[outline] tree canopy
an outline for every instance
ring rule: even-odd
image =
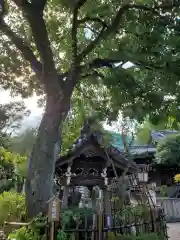
[[[41,64],[42,53],[48,60],[48,51],[44,51],[50,41],[54,60],[58,73],[65,77],[70,69],[72,61],[76,54],[81,79],[76,86],[85,96],[94,99],[98,94],[101,107],[108,106],[106,110],[106,116],[114,120],[120,108],[128,116],[140,119],[150,113],[153,117],[157,115],[178,114],[176,110],[179,100],[179,72],[178,68],[179,60],[178,32],[179,23],[179,1],[143,1],[137,0],[128,2],[124,1],[97,0],[89,1],[69,1],[57,0],[33,2],[22,5],[27,1],[4,1],[8,7],[2,8],[4,17],[1,21],[0,31],[3,33],[0,41],[1,51],[1,84],[5,89],[9,88],[14,92],[20,93],[24,97],[31,96],[34,90],[38,94],[43,94],[44,90],[37,77],[41,75]],[[44,16],[45,22],[33,11],[33,7],[39,11],[45,7]],[[124,69],[123,67],[128,61],[135,65],[129,69]],[[36,28],[32,18],[38,22]],[[65,84],[64,81],[60,80],[60,84]],[[173,95],[173,99],[167,97]],[[19,6],[22,12],[18,10]]]
[[[157,163],[172,165],[180,165],[180,135],[178,134],[176,135],[168,136],[157,145],[156,159]]]

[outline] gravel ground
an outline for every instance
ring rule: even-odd
[[[180,223],[169,223],[168,225],[167,223],[168,229],[168,235],[170,240],[180,240]]]

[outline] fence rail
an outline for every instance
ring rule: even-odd
[[[67,225],[63,225],[63,216],[61,219],[61,225],[63,226],[63,230],[67,235],[65,236],[69,239],[78,240],[95,240],[108,239],[109,234],[115,237],[122,236],[133,235],[139,236],[139,240],[144,235],[154,233],[162,235],[163,239],[168,239],[167,236],[166,225],[165,225],[163,212],[159,209],[153,210],[152,208],[151,210],[141,209],[133,211],[133,209],[128,209],[128,208],[116,213],[111,216],[105,213],[91,214],[84,214],[78,218],[74,218],[74,213],[69,221]],[[66,214],[64,216],[68,217]]]
[[[164,212],[166,220],[168,223],[173,222],[180,222],[180,199],[178,198],[164,198],[166,197],[162,198],[160,197],[158,198],[157,199],[157,205],[160,205],[164,210]]]
[[[126,239],[125,237],[132,236],[138,236],[137,239],[142,240],[146,235],[152,238],[156,236],[160,236],[160,239],[166,240],[168,239],[166,225],[164,219],[164,215],[161,209],[156,209],[156,212],[149,209],[153,214],[153,218],[150,217],[150,212],[128,212],[122,219],[122,215],[118,214],[114,216],[110,216],[102,212],[98,212],[98,214],[84,214],[76,218],[74,214],[68,217],[67,214],[61,215],[61,220],[55,224],[48,224],[42,228],[43,232],[44,239],[50,240],[55,239],[82,240],[121,239]],[[24,226],[28,228],[30,223],[6,222],[5,225],[12,225],[16,227]],[[53,239],[50,233],[53,226]],[[153,236],[153,233],[158,234]],[[127,238],[128,239],[132,238]]]

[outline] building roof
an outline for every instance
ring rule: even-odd
[[[102,148],[104,135],[102,132],[93,130],[94,131],[90,131],[90,126],[87,124],[86,126],[82,128],[81,133],[79,137],[72,145],[65,156],[61,156],[56,162],[56,167],[60,167],[67,163],[71,162],[81,154],[87,155],[87,153],[90,147],[91,147],[91,152],[98,150],[96,149],[92,150],[92,145],[99,146]],[[123,142],[121,134],[117,132],[109,132],[112,137],[111,143],[106,147],[107,153],[113,160],[117,166],[125,167],[127,165],[128,161],[128,157],[124,150]],[[134,159],[141,156],[146,157],[144,156],[154,155],[156,151],[156,149],[155,145],[151,144],[147,145],[134,145],[134,144],[128,147]],[[177,134],[177,131],[169,131],[164,130],[160,131],[152,131],[151,135],[153,140],[156,142],[167,136],[171,134]],[[132,142],[132,137],[128,136],[126,138],[126,142],[128,143]],[[137,167],[135,163],[133,163],[131,171],[135,171]]]
[[[174,135],[179,133],[176,131],[165,130],[161,130],[159,131],[151,131],[151,133],[152,143],[148,145],[147,144],[143,145],[135,145],[133,141],[129,148],[129,149],[131,153],[134,157],[142,155],[151,155],[155,154],[156,150],[156,146],[152,142],[156,143],[170,135]],[[123,152],[124,150],[122,138],[121,134],[115,132],[111,132],[112,136],[113,136],[112,145],[119,149]],[[127,136],[127,137],[126,141],[130,143],[132,140],[130,136]]]
[[[129,163],[127,154],[122,150],[120,146],[119,147],[113,142],[109,141],[105,143],[106,140],[105,133],[92,129],[90,123],[86,122],[85,123],[82,129],[79,137],[72,145],[70,149],[68,149],[67,154],[63,156],[59,157],[59,159],[57,159],[55,168],[58,172],[58,168],[62,168],[66,164],[74,164],[74,159],[77,163],[77,165],[79,160],[76,161],[75,159],[79,159],[77,158],[82,155],[86,157],[86,161],[90,162],[92,158],[90,158],[94,155],[95,156],[101,156],[106,162],[107,158],[112,159],[112,160],[114,164],[117,169],[126,169]],[[134,161],[129,169],[129,173],[133,173],[139,171],[137,166],[135,162]],[[115,133],[115,137],[119,139],[115,142],[118,142],[119,144],[120,138],[118,138],[119,133]]]
[[[118,149],[122,151],[124,151],[124,146],[122,138],[122,135],[120,133],[116,132],[109,132],[112,137],[112,145]],[[128,136],[126,136],[126,142],[129,143],[132,141],[132,137]]]
[[[157,131],[151,131],[151,135],[152,139],[154,142],[158,142],[163,139],[170,135],[177,135],[178,133],[178,131],[168,130],[161,130]]]
[[[62,185],[66,184],[65,172],[67,171],[67,167],[71,166],[72,175],[70,184],[73,186],[96,186],[94,185],[103,186],[104,184],[104,179],[101,175],[104,168],[107,168],[107,174],[108,182],[115,178],[113,177],[119,176],[128,168],[128,174],[133,174],[139,172],[139,166],[134,162],[129,166],[128,156],[122,151],[114,146],[110,143],[107,144],[104,142],[105,138],[103,133],[99,131],[87,131],[87,134],[85,131],[81,131],[80,137],[73,143],[72,147],[68,150],[66,155],[59,157],[56,162],[55,167],[55,173],[57,181],[56,180],[57,184]]]
[[[79,138],[73,143],[72,147],[68,150],[66,155],[59,158],[56,162],[56,168],[60,167],[67,163],[70,163],[76,158],[80,155],[83,154],[88,157],[89,151],[90,148],[91,154],[95,154],[96,150],[98,155],[98,148],[112,159],[114,163],[117,168],[121,168],[123,169],[127,167],[128,163],[128,156],[122,151],[116,147],[112,144],[108,144],[108,146],[104,147],[103,146],[103,133],[97,131],[93,131],[93,132],[86,134],[85,133],[81,134]],[[136,172],[138,171],[137,166],[133,161],[133,163],[131,167],[130,166],[129,172]]]

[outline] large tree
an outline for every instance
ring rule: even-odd
[[[66,117],[70,108],[70,103],[75,87],[86,97],[92,97],[96,95],[102,106],[108,106],[106,113],[110,119],[115,119],[120,108],[127,115],[134,117],[143,117],[148,111],[156,115],[174,103],[165,97],[169,94],[175,96],[174,106],[178,103],[179,75],[178,63],[179,43],[176,36],[179,32],[179,1],[166,1],[136,0],[132,1],[122,0],[42,0],[13,0],[5,1],[1,0],[0,31],[1,31],[0,46],[1,55],[0,60],[1,69],[0,76],[0,83],[5,89],[9,88],[25,97],[31,95],[34,90],[39,94],[45,95],[45,111],[38,131],[37,138],[29,162],[26,191],[29,214],[34,217],[39,211],[44,211],[45,204],[52,194],[54,163],[54,147],[57,140],[61,138],[62,124]],[[129,69],[122,68],[123,64],[129,61],[133,62],[136,67]]]

